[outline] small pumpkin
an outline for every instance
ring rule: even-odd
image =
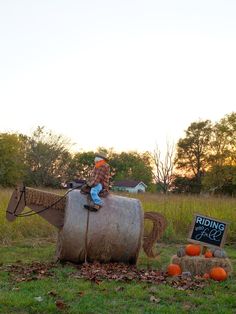
[[[177,264],[172,264],[174,263],[170,264],[169,264],[167,268],[167,272],[169,276],[177,276],[181,274],[182,272],[182,271],[179,265]]]
[[[224,268],[217,266],[219,267],[213,267],[210,271],[210,278],[214,279],[212,280],[220,281],[224,281],[227,277],[227,273]]]
[[[192,256],[196,256],[200,255],[201,250],[201,246],[199,245],[193,244],[189,244],[185,247],[185,251],[187,255]]]
[[[209,250],[207,250],[204,255],[206,257],[204,258],[209,258],[213,257],[213,253]]]

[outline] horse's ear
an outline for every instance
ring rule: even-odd
[[[15,184],[15,188],[16,188],[20,189],[25,188],[25,183],[21,181],[22,182],[18,182]]]
[[[25,186],[24,182],[20,182],[16,184],[15,189],[18,193],[20,193],[24,191],[25,191],[26,186]]]

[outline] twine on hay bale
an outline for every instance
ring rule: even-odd
[[[59,210],[64,210],[66,203],[66,197],[63,198],[61,195],[56,195],[58,194],[38,190],[29,188],[26,188],[26,204],[29,205],[36,205],[41,206],[48,207]]]
[[[153,258],[157,256],[159,254],[153,252],[153,245],[160,239],[163,234],[165,230],[167,225],[166,220],[162,214],[155,212],[145,212],[144,215],[144,219],[148,219],[152,221],[153,223],[153,227],[151,233],[146,236],[144,236],[143,241],[143,249],[147,256]]]
[[[190,256],[178,257],[177,255],[173,255],[175,256],[172,256],[171,263],[178,264],[181,268],[182,272],[189,272],[193,275],[204,275],[205,273],[209,273],[209,272],[212,267],[216,267],[218,266],[224,268],[227,273],[230,274],[232,273],[232,265],[229,259],[227,258],[215,258],[217,257],[210,258],[206,258],[203,256]]]

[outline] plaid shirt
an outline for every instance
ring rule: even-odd
[[[99,183],[101,183],[103,187],[103,189],[108,191],[109,189],[110,170],[110,166],[106,163],[101,166],[97,168],[95,167],[94,167],[87,184],[92,187],[98,184]]]

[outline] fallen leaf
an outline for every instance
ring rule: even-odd
[[[23,278],[18,278],[17,277],[16,282],[21,282],[26,281],[26,278],[22,277]]]
[[[82,297],[83,295],[84,297],[85,292],[81,291],[80,292],[79,290],[78,295]]]
[[[190,303],[184,303],[186,304],[182,304],[184,305],[182,306],[184,310],[189,310],[194,306]]]
[[[115,289],[116,292],[123,291],[124,289],[124,287],[120,286],[119,286],[116,288]]]
[[[157,287],[153,286],[149,288],[148,291],[152,293],[158,292],[157,291]]]
[[[56,300],[55,303],[57,308],[61,310],[65,309],[67,307],[64,301],[59,299],[60,300]]]
[[[42,279],[46,277],[52,276],[52,274],[51,269],[58,266],[54,263],[33,262],[29,264],[22,264],[18,263],[14,265],[6,265],[6,269],[9,273],[12,280],[16,282],[20,282],[27,281]]]
[[[48,295],[55,297],[56,295],[57,297],[57,292],[54,290],[50,291],[49,290]]]
[[[43,300],[44,299],[40,296],[36,297],[34,297],[35,300],[39,302],[42,302]]]
[[[150,298],[150,302],[157,303],[158,303],[162,300],[160,298],[156,298],[155,296],[151,296]]]

